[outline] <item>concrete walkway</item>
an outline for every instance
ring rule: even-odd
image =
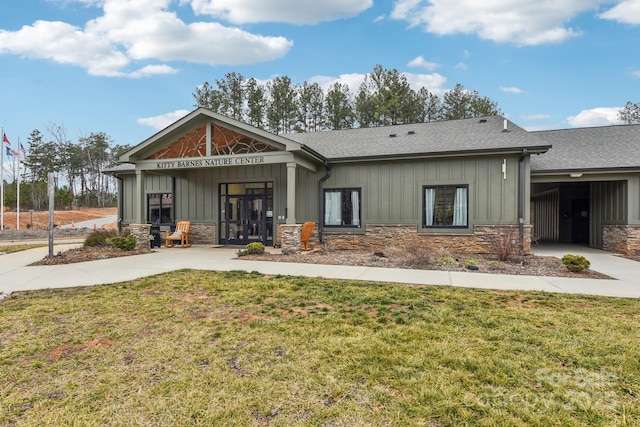
[[[315,277],[384,282],[430,285],[444,285],[474,288],[504,290],[527,290],[636,298],[640,297],[640,263],[605,252],[587,248],[552,246],[541,246],[533,249],[537,255],[561,256],[567,253],[584,254],[591,262],[593,269],[615,278],[611,280],[593,279],[581,279],[535,276],[516,276],[467,272],[452,272],[352,266],[341,266],[242,260],[233,259],[237,249],[217,248],[207,245],[195,245],[187,249],[162,247],[149,254],[64,265],[26,267],[31,263],[44,258],[48,253],[48,247],[39,248],[0,256],[0,298],[13,292],[40,289],[85,286],[114,283],[182,269],[192,269],[226,271],[233,270],[256,271],[264,274]],[[79,244],[55,245],[55,252],[66,250]]]

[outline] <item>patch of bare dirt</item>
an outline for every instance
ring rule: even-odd
[[[143,254],[152,252],[150,249],[135,249],[130,251],[126,251],[111,247],[84,247],[80,248],[74,249],[56,253],[53,257],[47,257],[29,265],[33,266],[42,265],[50,265],[67,264],[105,259]]]
[[[107,208],[83,208],[68,210],[58,210],[54,211],[54,221],[57,226],[71,224],[78,222],[96,219],[117,214],[117,208],[113,207]],[[20,225],[21,229],[29,227],[35,229],[48,229],[49,221],[49,211],[34,211],[32,216],[29,210],[25,211],[21,209],[20,216]],[[16,229],[17,211],[4,211],[4,223],[5,229]]]
[[[589,269],[584,271],[575,273],[567,270],[558,258],[541,256],[515,256],[506,261],[498,261],[493,257],[485,255],[459,255],[451,254],[443,255],[431,254],[399,253],[395,250],[391,250],[387,253],[345,250],[337,250],[331,251],[315,250],[310,252],[284,255],[279,254],[249,255],[241,257],[241,259],[270,261],[335,265],[346,265],[431,270],[518,275],[603,279],[611,279],[611,277]]]

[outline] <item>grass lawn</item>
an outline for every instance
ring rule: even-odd
[[[268,277],[256,273],[180,271],[120,284],[84,288],[18,293],[0,302],[0,425],[111,426],[301,426],[316,425],[339,426],[640,426],[640,300],[520,292],[497,292],[441,287],[410,286],[287,277]]]
[[[0,246],[0,252],[3,252],[7,254],[26,250],[35,248],[49,246],[46,244],[18,244],[14,245],[4,245]]]

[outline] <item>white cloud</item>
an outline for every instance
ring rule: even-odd
[[[463,62],[459,62],[455,67],[457,69],[465,70],[469,67],[468,66],[467,64]]]
[[[426,74],[400,73],[407,78],[407,81],[412,89],[417,90],[423,87],[435,94],[441,95],[445,92],[444,85],[447,81],[447,78],[437,73]],[[364,81],[366,74],[354,73],[343,74],[338,77],[324,76],[314,76],[307,80],[309,83],[318,83],[325,92],[335,83],[346,84],[349,88],[350,93],[354,96],[358,93],[360,86]]]
[[[502,85],[499,89],[503,92],[513,94],[521,94],[525,93],[523,90],[517,87],[502,87]]]
[[[196,14],[205,14],[216,18],[220,18],[235,24],[270,22],[278,22],[296,24],[314,24],[325,21],[329,21],[353,17],[359,14],[373,5],[373,0],[325,0],[321,1],[313,0],[181,0],[181,4],[191,4],[192,8]]]
[[[631,73],[632,76],[635,77],[640,78],[640,70],[632,70]]]
[[[326,76],[314,76],[307,80],[311,83],[317,83],[323,90],[326,93],[330,87],[337,83],[347,85],[352,96],[356,94],[364,80],[366,74],[356,73],[351,73],[347,74],[342,74],[338,77]]]
[[[137,119],[138,124],[151,127],[158,131],[163,129],[185,116],[191,112],[187,110],[177,110],[175,111],[160,115],[151,117]]]
[[[181,20],[174,11],[168,10],[171,0],[130,1],[126,0],[103,0],[103,15],[90,21],[82,28],[62,22],[39,21],[15,31],[0,30],[0,54],[14,54],[36,59],[49,59],[59,63],[84,67],[90,75],[126,77],[138,77],[176,72],[173,68],[165,64],[140,64],[141,68],[133,72],[129,70],[134,61],[185,61],[213,65],[238,65],[272,60],[286,55],[294,44],[283,37],[267,37],[212,22],[196,22],[188,24]],[[89,0],[80,0],[86,3],[94,4]]]
[[[177,70],[169,66],[165,65],[148,65],[138,70],[128,74],[128,77],[133,78],[140,78],[154,75],[158,75],[177,74],[178,72]]]
[[[617,118],[618,112],[622,107],[603,107],[601,108],[596,108],[588,110],[583,110],[575,116],[568,117],[567,120],[573,127],[584,127],[601,126],[621,124],[624,123]]]
[[[380,15],[375,18],[374,18],[373,22],[376,23],[381,22],[385,20],[386,16],[383,14],[384,15]]]
[[[548,114],[531,114],[527,115],[523,115],[519,116],[524,120],[544,120],[552,118],[552,115]]]
[[[443,76],[438,73],[428,74],[424,74],[402,73],[407,79],[412,89],[417,90],[423,87],[427,89],[430,92],[438,95],[442,95],[446,90],[443,86],[447,83],[447,78]]]
[[[432,71],[440,66],[440,64],[433,62],[426,61],[423,56],[418,56],[410,61],[407,65],[410,67],[417,67],[424,68],[429,71]]]
[[[392,11],[391,18],[408,21],[410,25],[423,27],[427,32],[443,35],[464,34],[474,34],[483,39],[506,43],[514,43],[518,45],[536,45],[561,42],[581,34],[580,30],[565,26],[567,22],[578,14],[595,8],[607,0],[573,0],[551,1],[509,0],[486,0],[481,2],[476,0],[397,0]]]
[[[23,26],[20,30],[13,32],[0,30],[0,53],[7,54],[16,54],[35,59],[49,59],[59,63],[85,67],[89,74],[107,76],[120,76],[122,69],[129,65],[130,59],[123,53],[115,49],[113,45],[104,35],[92,33],[85,33],[78,28],[63,22],[36,21],[32,26]]]
[[[606,12],[599,14],[600,18],[614,20],[622,23],[636,25],[640,25],[640,0],[624,0]]]

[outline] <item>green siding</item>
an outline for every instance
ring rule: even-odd
[[[363,224],[422,224],[422,186],[427,185],[460,184],[469,185],[469,219],[470,229],[475,224],[517,224],[519,158],[515,156],[507,157],[507,178],[503,180],[502,169],[503,157],[485,157],[375,162],[332,166],[332,177],[325,183],[324,188],[335,188],[358,187],[362,188]],[[450,229],[438,230],[430,229],[436,232],[461,232]],[[529,201],[525,198],[525,212],[528,212]]]
[[[602,248],[602,225],[621,225],[628,224],[629,213],[627,181],[608,181],[606,182],[592,182],[590,185],[590,228],[589,232],[590,236],[590,246],[598,248]]]
[[[296,200],[296,223],[302,223],[309,221],[318,222],[318,185],[319,179],[316,174],[298,166],[296,169],[296,191],[297,195]],[[286,196],[286,184],[283,184],[282,186]],[[284,202],[286,207],[286,198],[285,196]]]

